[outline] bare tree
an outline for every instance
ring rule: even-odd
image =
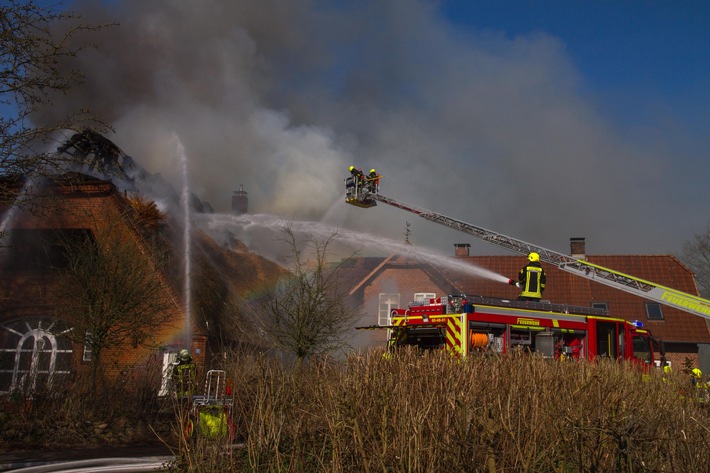
[[[706,297],[710,297],[710,225],[704,232],[696,234],[689,240],[683,243],[681,259],[695,274],[695,279],[701,296]]]
[[[267,290],[267,294],[260,302],[258,316],[264,336],[282,351],[294,355],[299,361],[313,356],[330,353],[346,346],[345,337],[360,314],[357,308],[350,307],[347,302],[347,289],[343,279],[342,263],[334,265],[328,264],[327,259],[330,246],[339,237],[335,233],[323,242],[309,235],[300,241],[289,226],[284,226],[283,231],[285,236],[281,241],[289,246],[290,254],[289,272],[275,288]]]
[[[114,221],[94,225],[94,232],[85,231],[61,241],[66,260],[57,310],[62,317],[74,324],[69,336],[73,341],[88,346],[91,351],[91,384],[95,387],[102,354],[105,350],[130,345],[153,346],[152,334],[156,327],[167,322],[174,316],[172,294],[159,273],[161,254],[154,248],[149,251],[139,245],[131,228],[140,227],[147,222],[136,221],[132,212],[126,212]]]
[[[9,0],[0,4],[0,111],[0,175],[22,175],[52,172],[63,164],[51,149],[58,131],[92,125],[104,128],[96,117],[86,110],[69,111],[60,119],[39,126],[33,122],[33,115],[42,108],[52,106],[51,94],[64,93],[83,78],[79,70],[59,66],[75,57],[77,53],[89,45],[80,41],[82,33],[95,31],[104,27],[80,24],[78,16],[39,5],[37,1],[27,0]],[[0,195],[7,196],[6,189],[0,183]]]

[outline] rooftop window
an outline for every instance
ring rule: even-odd
[[[662,320],[664,319],[661,306],[659,303],[653,303],[647,302],[645,304],[647,316],[649,320]]]

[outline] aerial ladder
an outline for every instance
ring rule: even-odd
[[[351,182],[349,187],[346,179],[346,203],[363,208],[374,207],[378,201],[415,214],[425,219],[466,233],[495,245],[520,253],[526,254],[537,252],[540,256],[540,260],[556,266],[562,270],[653,301],[710,319],[710,300],[667,287],[563,254],[434,212],[387,197],[371,186],[367,178],[360,183]]]

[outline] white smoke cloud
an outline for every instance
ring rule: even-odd
[[[229,211],[232,194],[242,183],[249,194],[249,211],[276,214],[286,219],[321,219],[338,208],[342,225],[402,240],[406,221],[412,222],[412,242],[452,252],[452,243],[472,242],[474,252],[501,252],[465,236],[388,207],[367,210],[333,205],[341,199],[347,166],[375,167],[383,176],[381,187],[383,194],[565,253],[569,237],[587,236],[589,253],[671,252],[683,242],[676,229],[688,218],[675,210],[686,203],[673,197],[667,181],[670,163],[663,147],[640,144],[635,136],[624,136],[600,111],[600,104],[580,93],[580,78],[561,41],[544,33],[508,38],[503,33],[458,30],[440,16],[433,1],[374,0],[335,2],[304,0],[255,0],[211,1],[129,0],[108,5],[85,1],[72,6],[89,21],[119,21],[96,37],[98,48],[79,57],[86,75],[85,85],[56,100],[55,114],[76,104],[90,108],[112,122],[116,132],[108,137],[150,171],[179,183],[179,168],[170,136],[178,134],[190,160],[190,187],[219,212]]]

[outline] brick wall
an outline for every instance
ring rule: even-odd
[[[96,235],[111,222],[117,221],[129,204],[125,198],[107,181],[94,182],[58,187],[46,190],[51,197],[49,212],[38,215],[24,211],[16,212],[7,229],[90,229]],[[34,271],[0,271],[0,323],[30,317],[56,317],[56,294],[59,286],[55,275]],[[103,371],[111,378],[137,379],[147,366],[156,362],[156,357],[162,359],[162,352],[151,349],[142,348],[127,340],[125,346],[102,353]],[[164,274],[156,269],[155,275],[165,292],[164,296],[171,301],[168,310],[169,322],[154,328],[154,346],[160,346],[164,350],[174,351],[189,345],[184,339],[186,319],[181,296],[170,287]],[[126,238],[135,245],[136,258],[143,258],[146,265],[155,266],[145,243],[136,231],[128,226],[112,226],[110,230],[120,232],[121,238]],[[204,361],[206,345],[206,340],[194,325],[189,332],[194,335],[190,348],[197,363]],[[87,368],[89,362],[82,361],[83,346],[73,346],[73,370],[80,376]]]

